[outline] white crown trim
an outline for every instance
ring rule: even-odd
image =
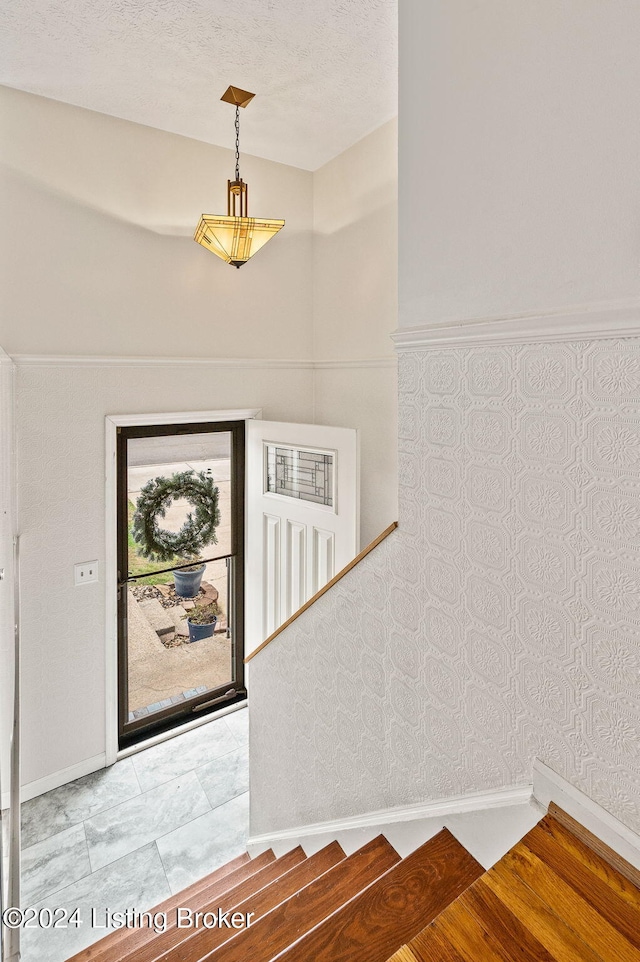
[[[483,346],[501,344],[531,343],[586,338],[590,339],[640,336],[640,301],[635,300],[631,302],[584,310],[483,318],[470,318],[397,330],[391,337],[398,353],[449,346]]]

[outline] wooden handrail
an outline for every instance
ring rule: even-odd
[[[398,527],[399,522],[395,521],[384,530],[326,584],[309,599],[250,654],[244,660],[245,665],[252,660],[257,654],[263,650],[283,631],[287,628],[305,611],[340,580]]]

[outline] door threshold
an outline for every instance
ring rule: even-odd
[[[247,699],[222,708],[217,711],[208,713],[202,717],[190,720],[181,725],[122,749],[118,751],[115,761],[119,761],[182,734],[243,708],[247,707]]]

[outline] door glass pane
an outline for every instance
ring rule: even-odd
[[[129,438],[127,447],[129,534],[129,576],[136,575],[185,564],[189,559],[184,556],[173,555],[167,560],[158,561],[145,558],[141,544],[136,543],[134,532],[134,517],[143,488],[150,485],[174,481],[177,475],[189,472],[211,478],[218,491],[218,504],[220,519],[214,537],[198,550],[198,556],[204,559],[226,555],[232,552],[232,522],[230,492],[231,450],[231,432],[160,437]],[[196,507],[184,498],[172,498],[167,506],[164,518],[158,518],[158,526],[164,531],[177,535],[191,514]]]
[[[266,448],[267,482],[266,488],[267,492],[331,507],[334,502],[333,488],[334,478],[334,455],[329,453],[267,444]]]
[[[134,438],[127,440],[128,582],[127,588],[128,722],[133,722],[233,683],[232,630],[229,614],[229,580],[233,564],[234,537],[231,500],[232,436],[228,431]],[[197,632],[205,637],[195,638],[186,618],[210,605],[209,614],[216,616],[216,624]],[[173,494],[183,481],[196,481],[196,492],[191,499]],[[160,504],[154,532],[150,510],[145,517],[145,505]],[[203,520],[210,522],[209,537],[191,538],[192,532],[201,533]],[[173,570],[193,561],[194,572]],[[146,557],[153,549],[148,533],[157,548],[153,557]],[[177,544],[181,550],[167,553],[168,548]],[[215,525],[215,500],[219,519]]]

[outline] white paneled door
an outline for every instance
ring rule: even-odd
[[[246,424],[247,463],[246,576],[245,653],[249,654],[356,555],[358,549],[359,508],[357,431],[351,429],[312,425],[250,420]]]

